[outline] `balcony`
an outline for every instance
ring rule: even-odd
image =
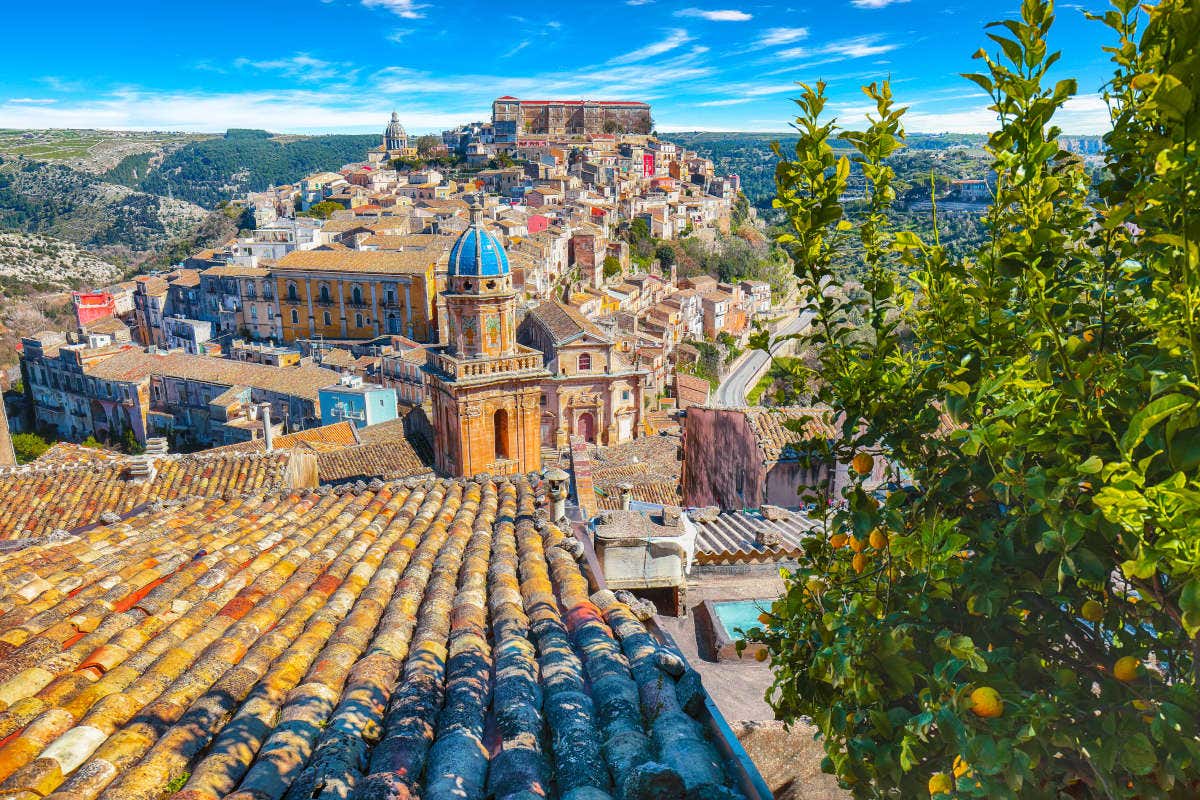
[[[461,359],[442,353],[435,353],[434,366],[452,379],[470,381],[504,373],[537,371],[543,369],[542,356],[538,351],[530,353],[519,353],[509,356],[486,359]]]

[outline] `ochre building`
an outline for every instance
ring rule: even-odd
[[[273,269],[279,306],[281,334],[285,343],[319,336],[335,339],[368,339],[387,334],[398,334],[422,343],[437,341],[434,299],[436,293],[435,266],[442,251],[422,250],[407,251],[310,250],[292,252],[279,260]]]

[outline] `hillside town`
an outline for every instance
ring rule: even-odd
[[[496,99],[491,120],[427,137],[411,137],[395,112],[366,160],[236,199],[250,225],[227,242],[191,254],[171,270],[72,293],[77,325],[24,337],[19,353],[23,391],[6,409],[12,430],[36,432],[54,443],[33,462],[16,466],[6,437],[0,538],[6,546],[35,547],[124,519],[140,527],[144,508],[165,509],[171,525],[191,526],[178,503],[205,502],[212,520],[240,517],[233,498],[273,492],[306,509],[297,520],[326,519],[344,504],[458,519],[477,507],[476,531],[496,506],[529,512],[536,499],[545,531],[565,531],[543,542],[557,592],[578,604],[577,559],[608,622],[634,642],[643,624],[684,650],[651,649],[661,664],[636,679],[649,686],[669,674],[686,714],[666,717],[653,734],[691,743],[688,757],[663,754],[667,765],[638,773],[621,796],[650,799],[677,780],[711,786],[712,796],[769,796],[766,784],[718,708],[742,723],[771,718],[762,697],[770,676],[764,664],[735,655],[729,642],[746,609],[718,611],[713,602],[734,600],[757,608],[782,590],[778,567],[792,562],[815,523],[804,516],[791,479],[806,469],[779,443],[786,420],[806,418],[809,409],[722,409],[729,419],[701,415],[725,372],[762,373],[762,363],[739,356],[756,328],[778,330],[795,298],[758,279],[726,283],[704,273],[680,277],[671,243],[685,237],[714,245],[741,230],[758,236],[735,175],[718,175],[712,162],[655,136],[646,103],[522,100]],[[198,763],[188,786],[209,797],[217,761]],[[697,363],[720,343],[727,355],[716,374],[703,374]],[[113,791],[143,792],[137,772],[121,777]],[[444,776],[471,775],[470,768],[444,762]],[[828,464],[820,475],[845,475],[845,465]],[[177,541],[208,541],[199,527]],[[522,527],[518,544],[524,554],[534,543]],[[261,763],[238,779],[252,787]],[[704,678],[718,706],[705,705]]]
[[[483,370],[484,359],[522,358],[485,367],[488,375],[525,373],[535,413],[511,421],[531,434],[519,446],[530,454],[501,467],[491,455],[440,464],[448,474],[509,473],[539,469],[541,451],[562,451],[573,436],[589,444],[613,446],[651,435],[677,411],[707,396],[706,383],[686,368],[699,357],[694,343],[724,339],[743,346],[754,325],[771,322],[778,298],[764,280],[724,284],[707,275],[679,278],[674,264],[631,252],[631,227],[660,243],[689,235],[712,241],[731,232],[739,188],[737,175],[716,175],[712,162],[650,135],[650,106],[633,102],[521,101],[505,96],[494,102],[492,120],[447,131],[421,153],[395,113],[368,159],[242,198],[254,227],[222,245],[191,254],[174,270],[73,294],[78,328],[43,332],[21,342],[27,409],[8,409],[14,420],[67,441],[145,442],[163,436],[183,452],[256,440],[265,435],[257,407],[269,402],[280,435],[320,426],[333,412],[367,425],[367,411],[341,397],[334,412],[321,397],[351,378],[386,398],[386,419],[414,415],[440,454],[452,453],[463,433],[439,415],[445,396],[460,404],[466,390],[455,385]],[[474,167],[459,178],[429,164],[452,156]]]

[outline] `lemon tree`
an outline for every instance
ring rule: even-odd
[[[888,214],[897,189],[887,160],[903,143],[903,114],[886,83],[865,88],[875,107],[864,130],[845,130],[826,114],[823,85],[801,87],[795,151],[779,154],[776,205],[791,223],[782,238],[816,319],[805,343],[821,352],[813,382],[841,428],[834,441],[799,443],[796,450],[853,464],[851,485],[826,520],[827,536],[808,541],[806,557],[762,626],[749,633],[768,648],[776,679],[768,697],[780,718],[815,720],[827,751],[825,764],[856,797],[1200,797],[1200,144],[1200,3],[1175,0],[1144,6],[1119,0],[1096,23],[1108,27],[1113,76],[1103,92],[1113,117],[1102,178],[1095,183],[1079,158],[1060,150],[1055,117],[1079,89],[1071,79],[1053,80],[1052,2],[1024,0],[1019,17],[990,26],[980,73],[966,77],[989,95],[998,123],[989,140],[994,200],[985,217],[989,239],[971,258],[950,258],[933,237],[891,228]],[[866,454],[902,467],[913,488],[880,498],[864,489]],[[861,284],[828,291],[841,280],[832,264],[852,240],[866,256]],[[851,226],[841,208],[853,160],[867,182],[866,212]],[[839,136],[855,149],[850,159],[831,146]]]

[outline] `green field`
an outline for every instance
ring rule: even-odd
[[[21,157],[43,161],[69,162],[74,166],[97,172],[109,169],[129,155],[158,150],[208,138],[206,134],[58,129],[36,130],[0,129],[0,157]]]

